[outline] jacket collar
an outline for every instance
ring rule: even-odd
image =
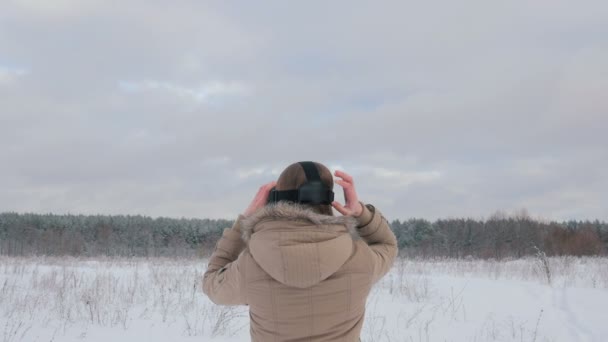
[[[278,202],[267,205],[248,216],[243,218],[241,224],[242,237],[245,242],[249,241],[257,224],[269,220],[303,221],[307,221],[317,225],[344,225],[347,229],[354,241],[360,238],[357,228],[358,221],[353,216],[332,216],[320,214],[315,212],[311,209],[301,204],[290,202]]]

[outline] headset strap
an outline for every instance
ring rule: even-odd
[[[284,190],[282,191],[275,191],[274,194],[273,201],[276,202],[283,200],[287,201],[298,202],[298,190]]]
[[[321,179],[317,168],[313,162],[309,161],[303,161],[305,162],[300,162],[300,164],[303,168],[305,172],[306,176],[308,182],[313,181],[321,181]]]

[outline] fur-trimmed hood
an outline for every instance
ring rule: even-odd
[[[293,221],[308,221],[313,224],[318,226],[333,225],[344,225],[355,240],[360,238],[357,228],[357,220],[351,216],[332,216],[319,214],[300,204],[289,202],[278,202],[267,205],[250,215],[243,218],[241,222],[242,239],[247,243],[250,239],[256,225],[261,222],[270,220]]]
[[[354,217],[346,216],[332,216],[319,214],[302,205],[288,202],[280,202],[269,204],[241,220],[242,239],[248,244],[249,252],[253,258],[271,277],[286,285],[303,288],[312,286],[332,275],[346,262],[353,252],[353,241],[360,238],[357,229],[357,221]]]

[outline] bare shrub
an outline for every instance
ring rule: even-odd
[[[544,251],[542,251],[535,246],[534,247],[537,252],[536,253],[536,259],[537,257],[539,263],[539,267],[541,268],[543,274],[545,275],[547,283],[550,285],[552,284],[551,271],[551,270],[547,256]]]

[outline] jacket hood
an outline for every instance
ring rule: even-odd
[[[289,202],[279,202],[267,205],[248,216],[243,218],[241,224],[242,238],[248,245],[250,254],[263,270],[276,280],[286,285],[301,288],[305,288],[315,285],[335,273],[346,262],[353,252],[353,240],[360,239],[357,229],[357,220],[350,216],[332,216],[319,214],[300,204]]]

